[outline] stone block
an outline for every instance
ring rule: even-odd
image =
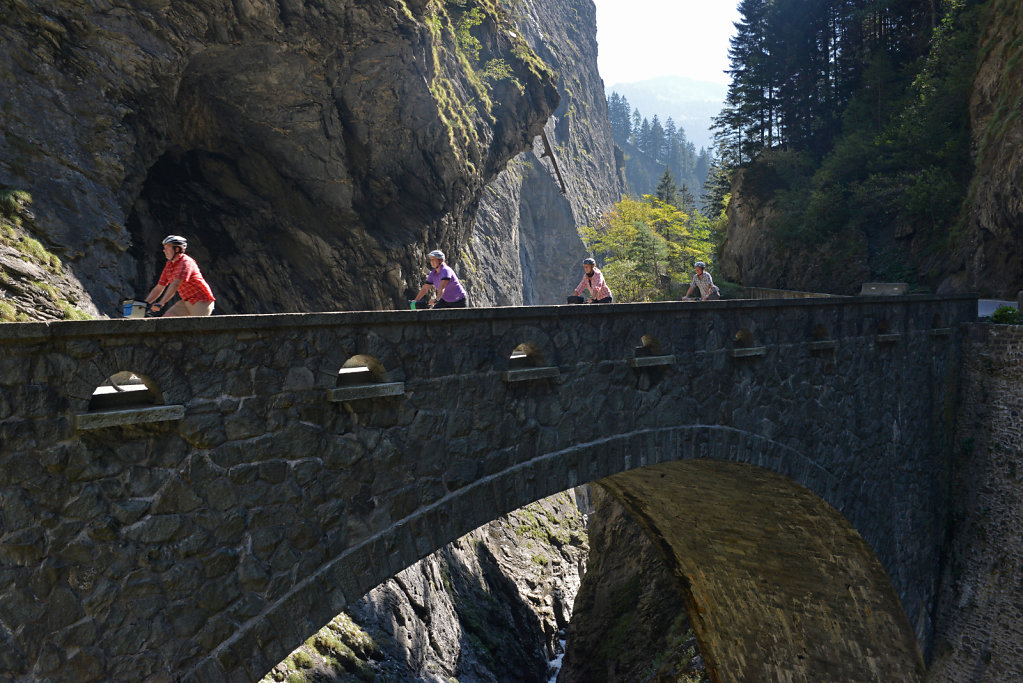
[[[153,514],[182,513],[191,512],[203,504],[202,498],[196,494],[191,483],[187,482],[182,477],[172,477],[154,499],[153,508]]]
[[[185,409],[183,405],[169,405],[94,412],[76,414],[74,423],[76,429],[80,431],[100,429],[108,427],[180,420],[185,416]]]
[[[205,660],[196,668],[194,673],[190,674],[182,679],[182,683],[229,683],[228,677],[219,662],[210,658]]]
[[[182,436],[192,447],[202,449],[211,449],[221,445],[227,440],[222,417],[219,412],[190,413],[182,419],[179,428],[179,432]]]
[[[287,372],[284,382],[283,389],[286,391],[302,391],[312,389],[316,382],[314,374],[309,368],[302,366],[290,368]]]
[[[122,533],[125,538],[147,544],[157,544],[164,543],[170,540],[182,529],[183,521],[180,515],[174,514],[151,515],[134,525],[125,528]]]
[[[40,526],[7,533],[0,542],[0,561],[6,566],[35,566],[42,558],[46,547],[44,531]]]
[[[504,382],[509,383],[528,382],[545,379],[557,379],[560,375],[560,370],[556,367],[533,367],[531,368],[526,368],[507,370],[502,373],[502,378]]]
[[[338,387],[327,391],[327,397],[329,402],[345,402],[388,397],[400,396],[405,394],[405,382],[391,382],[389,383],[375,383]]]
[[[638,356],[629,360],[630,367],[635,368],[670,367],[676,364],[676,357],[673,355],[662,355],[660,356]]]

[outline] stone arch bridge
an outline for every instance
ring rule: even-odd
[[[796,300],[232,316],[203,319],[97,321],[0,325],[0,680],[254,681],[351,602],[385,579],[479,525],[543,496],[597,480],[637,514],[688,591],[695,632],[715,680],[920,680],[930,645],[947,513],[949,470],[963,323],[976,319],[975,298],[863,297]]]

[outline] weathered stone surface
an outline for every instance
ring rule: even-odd
[[[590,551],[567,631],[567,646],[562,668],[557,679],[559,683],[597,683],[603,681],[645,681],[688,680],[702,671],[702,658],[698,658],[687,612],[687,600],[683,584],[672,572],[672,563],[667,561],[628,511],[598,486],[591,486],[594,511],[589,517],[588,532]]]
[[[955,683],[966,680],[1005,681],[1023,678],[1023,641],[1019,636],[1023,613],[1018,590],[1023,577],[1023,541],[1018,530],[1023,527],[1023,490],[1020,485],[1023,464],[1023,326],[973,325],[964,350],[964,364],[956,438],[956,457],[952,463],[954,515],[959,522],[954,526],[949,555],[944,565],[933,660],[928,679],[943,683]]]
[[[35,231],[63,260],[69,283],[78,275],[88,293],[81,305],[119,316],[121,298],[149,291],[162,264],[155,252],[164,234],[183,232],[216,296],[218,312],[391,308],[419,289],[425,242],[453,252],[468,240],[476,205],[485,184],[538,134],[558,100],[551,75],[527,49],[495,2],[478,3],[484,20],[472,31],[480,46],[477,60],[454,36],[466,6],[382,0],[321,3],[254,0],[240,4],[207,2],[179,6],[134,0],[112,9],[94,3],[19,1],[7,6],[0,29],[0,81],[6,85],[0,140],[0,185],[32,193]],[[511,76],[489,80],[482,75],[491,60],[503,60]]]
[[[1018,247],[1023,237],[1023,123],[1012,113],[1023,92],[1023,85],[1015,75],[1016,64],[1020,57],[1023,32],[1023,8],[1012,0],[994,0],[989,10],[990,22],[981,40],[978,69],[974,79],[970,107],[970,125],[976,164],[968,202],[968,217],[966,229],[945,268],[947,275],[942,288],[949,291],[975,291],[997,298],[1009,299],[1023,287],[1023,262],[1018,257]]]
[[[470,285],[470,299],[478,305],[562,304],[581,278],[581,260],[587,255],[577,228],[596,222],[625,193],[624,170],[615,154],[603,84],[597,70],[596,11],[592,2],[526,2],[516,4],[514,16],[519,30],[537,54],[559,74],[558,91],[562,101],[544,127],[568,191],[563,194],[551,160],[543,158],[544,149],[540,139],[534,140],[533,149],[517,155],[483,193],[476,215],[467,259],[462,260],[460,274]]]
[[[637,469],[599,482],[633,510],[683,581],[694,630],[712,680],[770,680],[827,678],[852,681],[923,681],[924,663],[910,623],[878,558],[842,516],[816,496],[785,478],[749,465],[726,462],[727,454],[718,453],[713,461],[674,462]],[[791,616],[783,630],[767,627],[753,635],[741,623],[767,624],[779,610]]]
[[[0,548],[12,547],[0,566],[10,585],[47,584],[46,557],[93,578],[74,588],[87,617],[95,621],[104,670],[129,673],[135,656],[138,678],[163,669],[184,679],[216,661],[234,678],[249,675],[237,652],[250,652],[260,623],[272,623],[280,637],[265,645],[264,659],[277,662],[335,614],[329,588],[340,585],[349,602],[425,555],[501,514],[571,486],[660,463],[698,459],[744,463],[764,469],[845,516],[863,542],[857,562],[874,556],[891,578],[894,605],[874,580],[861,583],[871,605],[884,607],[891,624],[908,614],[910,642],[928,648],[947,504],[946,468],[955,410],[959,325],[976,317],[974,298],[857,297],[764,302],[740,301],[615,305],[593,311],[569,307],[474,309],[419,314],[409,311],[0,325],[1,355],[23,361],[4,365],[3,387],[26,383],[38,354],[90,360],[52,365],[70,372],[52,379],[50,417],[22,421],[27,438],[0,450],[0,500],[16,495],[25,527],[4,530]],[[234,361],[219,352],[258,332],[264,345],[297,348],[327,331],[379,340],[359,351],[388,359],[388,371],[401,373],[407,389],[399,410],[369,405],[350,410],[327,402],[324,385],[297,392],[283,388],[289,368],[305,367],[316,377],[336,375],[340,358],[265,356],[264,380],[242,390],[256,393],[214,401],[191,377],[222,387],[221,375],[238,371]],[[92,390],[125,362],[116,349],[132,349],[130,370],[157,379],[159,391],[204,414],[262,423],[264,432],[201,449],[186,421],[70,433],[45,427],[85,410]],[[5,594],[3,619],[24,659],[4,676],[54,678],[63,661],[46,647],[50,633],[34,606]],[[793,613],[777,610],[769,620],[737,621],[728,632],[751,639],[768,627],[778,640],[770,651],[795,663],[802,643]],[[558,378],[508,385],[500,378],[513,347],[531,341]],[[196,635],[178,636],[159,610],[196,601],[198,594],[212,614]],[[662,375],[628,365],[644,335],[681,361]],[[708,605],[700,647],[709,662],[728,660],[712,636],[724,615]],[[731,359],[735,332],[744,329],[766,350],[761,358]],[[827,360],[810,351],[817,325],[827,325],[838,346]],[[736,505],[731,520],[744,534],[768,533]],[[875,338],[884,319],[903,335],[899,344],[879,347]],[[375,329],[405,326],[404,345],[394,350]],[[93,519],[61,518],[57,513],[72,500]],[[792,589],[783,576],[776,590],[761,595],[766,606]],[[70,454],[68,467],[48,467],[50,450]],[[200,583],[171,572],[179,565],[203,576]],[[928,334],[936,322],[954,331],[949,337]],[[774,665],[760,653],[743,666]],[[240,621],[226,615],[248,613],[260,604],[260,614]],[[906,655],[904,632],[898,646],[883,656]],[[125,626],[152,620],[151,633]],[[300,426],[296,415],[315,416],[318,422]],[[820,536],[853,530],[823,526]],[[471,343],[451,344],[454,331]],[[728,591],[724,575],[715,590]]]

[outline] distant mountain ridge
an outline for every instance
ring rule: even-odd
[[[607,96],[614,92],[627,98],[631,106],[639,110],[642,116],[652,119],[655,114],[664,122],[670,116],[677,125],[685,129],[686,136],[697,148],[704,147],[709,149],[712,143],[711,118],[718,115],[722,109],[727,92],[728,85],[677,76],[662,76],[641,81],[626,83],[616,83],[605,88]]]

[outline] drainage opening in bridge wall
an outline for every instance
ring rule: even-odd
[[[830,331],[826,325],[822,324],[817,324],[812,328],[811,333],[812,339],[809,343],[809,348],[812,354],[819,355],[829,355],[833,353],[838,345],[837,340],[831,339]]]
[[[755,339],[753,334],[748,328],[742,328],[735,333],[733,340],[734,347],[731,351],[732,358],[741,358],[762,356],[766,355],[766,347],[756,345]]]
[[[404,395],[405,391],[404,382],[387,382],[387,373],[384,367],[375,357],[365,354],[358,354],[347,360],[338,372],[336,387],[329,392],[328,399],[333,402],[339,402]]]
[[[76,415],[75,422],[77,430],[88,430],[106,427],[178,420],[184,416],[184,405],[164,405],[162,395],[157,384],[148,376],[130,371],[121,371],[113,374],[95,389],[88,404],[88,412]]]
[[[877,331],[876,342],[879,344],[891,344],[897,342],[901,335],[894,331],[888,319],[880,319],[877,324]]]
[[[928,333],[933,337],[942,337],[951,335],[952,331],[952,328],[946,327],[944,321],[943,317],[940,313],[936,313],[933,317],[931,323],[931,328]]]
[[[632,368],[661,367],[674,365],[676,359],[674,355],[665,354],[662,346],[659,340],[652,335],[647,334],[641,337],[641,345],[634,348],[634,357],[629,361]]]
[[[543,353],[539,346],[531,342],[526,342],[515,347],[508,360],[507,370],[502,375],[504,382],[518,382],[557,377],[559,373],[558,367],[548,366]]]

